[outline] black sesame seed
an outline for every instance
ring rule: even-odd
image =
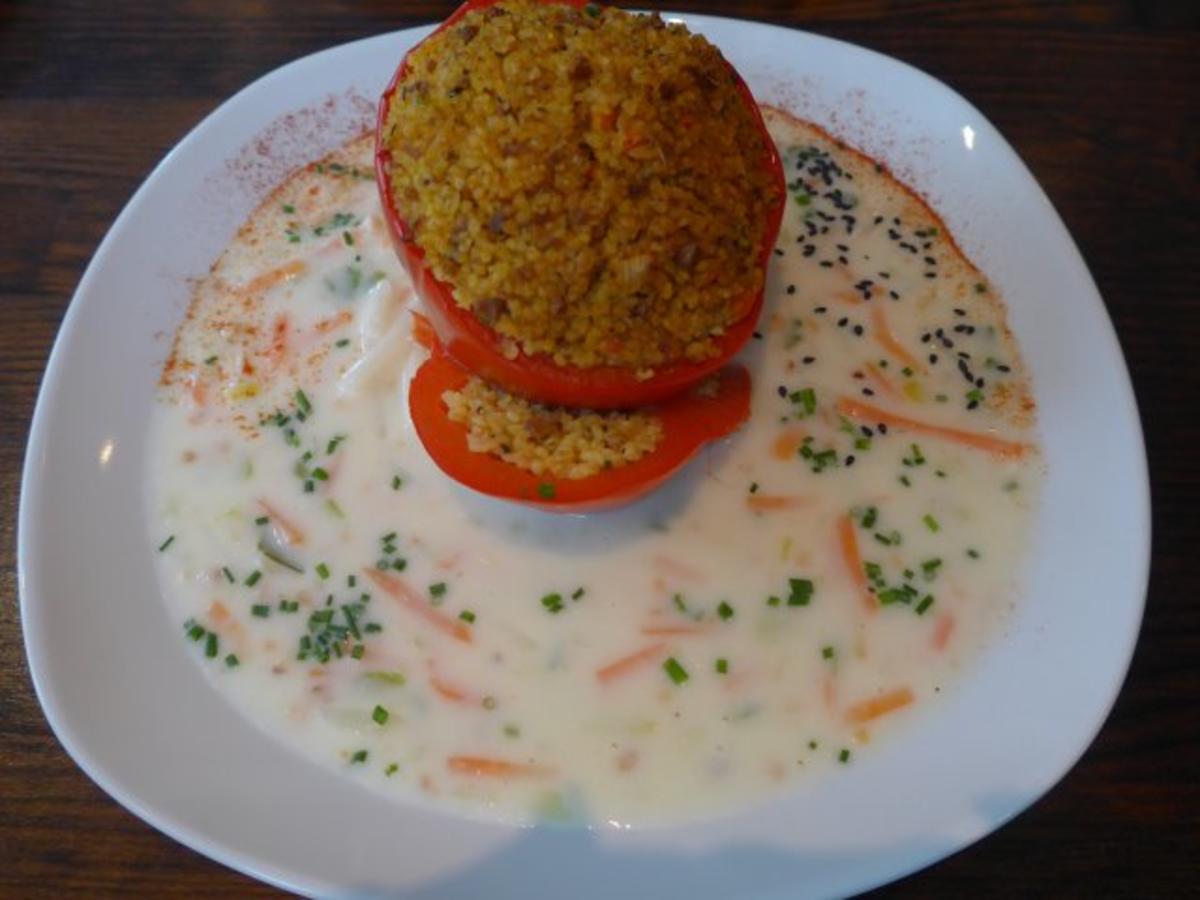
[[[818,264],[824,268],[832,268],[833,263],[827,260],[823,260]]]
[[[935,353],[930,353],[928,357],[930,364],[937,364],[939,356]]]
[[[823,314],[827,312],[827,307],[823,306],[819,306],[814,309],[814,313],[819,314]]]
[[[805,356],[802,360],[803,364],[809,365],[815,362],[815,357],[811,356]]]
[[[858,336],[863,335],[864,329],[861,324],[856,324],[853,329],[854,333]]]
[[[796,288],[794,284],[789,284],[786,289],[787,294],[792,295],[796,293]]]
[[[890,290],[889,295],[892,300],[900,300],[900,295],[894,290]]]
[[[783,385],[779,385],[777,388],[778,395],[782,398],[786,398],[788,394],[787,388]]]
[[[848,455],[844,460],[844,464],[847,468],[855,464],[855,455]]]
[[[848,317],[842,317],[837,320],[838,327],[845,327],[848,323]]]
[[[886,423],[877,423],[877,429],[880,435],[885,435],[889,432]]]

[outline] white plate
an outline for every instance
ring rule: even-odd
[[[118,217],[79,285],[53,351],[35,414],[24,475],[18,552],[22,615],[30,667],[45,713],[65,749],[100,786],[144,820],[208,856],[267,881],[306,893],[433,897],[787,897],[847,894],[904,875],[978,839],[1033,802],[1072,766],[1103,722],[1123,679],[1138,631],[1148,570],[1149,506],[1144,448],[1128,374],[1096,288],[1062,222],[1013,150],[977,110],[944,85],[901,63],[849,45],[786,29],[690,15],[685,20],[720,46],[762,100],[785,105],[887,162],[927,197],[1008,300],[1013,327],[1032,371],[1049,471],[1025,596],[1011,627],[926,722],[838,777],[819,780],[743,814],[692,826],[634,831],[526,829],[480,823],[384,800],[283,748],[242,718],[215,693],[184,649],[159,597],[141,511],[146,428],[159,367],[187,302],[187,277],[202,274],[267,188],[290,167],[325,152],[359,129],[401,54],[428,30],[415,29],[349,44],[294,62],[248,87],[213,113],[167,156]]]

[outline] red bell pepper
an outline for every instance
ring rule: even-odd
[[[656,448],[638,460],[579,479],[539,476],[490,454],[469,450],[467,427],[450,419],[442,394],[461,389],[472,375],[435,346],[430,358],[419,368],[409,387],[409,408],[419,438],[435,463],[451,478],[480,493],[557,512],[589,512],[621,506],[647,494],[670,478],[707,443],[730,434],[748,419],[751,384],[749,374],[742,366],[728,366],[710,377],[716,381],[700,385],[658,406],[643,410],[661,420],[662,437]]]
[[[384,137],[392,97],[409,71],[407,54],[381,98],[378,112],[375,162],[376,178],[388,227],[399,257],[406,268],[447,353],[472,372],[516,394],[548,404],[599,409],[623,408],[660,402],[687,389],[728,362],[752,336],[763,302],[763,288],[744,298],[742,315],[715,340],[719,351],[710,359],[670,363],[656,368],[648,378],[633,368],[613,366],[581,367],[557,364],[549,355],[519,352],[513,358],[504,354],[500,336],[454,300],[451,287],[433,274],[411,227],[395,203],[390,178],[391,156]],[[765,273],[779,230],[786,194],[782,165],[753,96],[731,65],[738,89],[753,116],[767,149],[763,164],[775,183],[776,202],[769,208],[757,262]],[[450,28],[467,13],[495,5],[501,0],[467,0],[432,33]],[[545,0],[579,8],[587,4],[581,0]]]

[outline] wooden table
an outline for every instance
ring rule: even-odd
[[[1200,59],[1196,4],[959,2],[682,2],[670,8],[729,14],[789,24],[871,47],[921,68],[965,94],[1008,137],[1039,179],[1081,247],[1118,328],[1141,404],[1154,480],[1154,566],[1145,624],[1129,679],[1106,726],[1083,760],[1045,799],[982,843],[879,893],[895,896],[1195,896],[1200,870],[1200,602],[1186,573],[1200,549],[1200,478],[1196,474],[1200,418],[1184,411],[1200,394],[1200,194],[1197,190]],[[77,769],[56,743],[34,698],[24,658],[16,606],[15,529],[20,466],[40,376],[58,325],[84,267],[116,214],[160,157],[213,107],[249,81],[289,60],[334,44],[442,17],[454,4],[159,0],[109,4],[70,0],[23,4],[0,1],[0,579],[0,892],[3,896],[272,895],[276,892],[214,864],[157,833],[110,800]]]

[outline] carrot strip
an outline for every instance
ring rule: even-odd
[[[597,670],[596,677],[602,683],[606,684],[617,680],[635,671],[639,668],[654,661],[665,652],[666,643],[660,642],[645,647],[627,656],[606,665]]]
[[[754,493],[746,496],[746,504],[749,509],[761,512],[790,510],[810,505],[814,499],[806,495],[775,495]]]
[[[449,617],[434,608],[414,589],[404,580],[389,575],[376,569],[363,569],[364,573],[367,577],[399,603],[401,607],[422,619],[429,625],[449,636],[466,643],[472,643],[473,637],[470,628],[464,623]]]
[[[219,600],[215,600],[210,604],[209,611],[210,617],[215,624],[220,625],[227,623],[232,619],[231,614],[227,606]]]
[[[903,395],[899,389],[890,381],[878,367],[872,363],[868,363],[865,367],[865,370],[874,384],[887,395],[898,399],[902,399]]]
[[[848,514],[841,517],[838,522],[838,533],[841,552],[855,587],[869,612],[875,612],[877,608],[876,597],[870,592],[859,548],[853,519]]]
[[[772,454],[775,458],[786,461],[794,459],[807,435],[805,430],[797,428],[788,428],[779,433],[772,444]]]
[[[653,565],[668,574],[673,575],[685,580],[701,582],[706,580],[703,572],[687,564],[661,554],[655,556],[652,561]]]
[[[923,363],[903,346],[895,337],[889,328],[883,306],[877,303],[872,305],[872,333],[875,340],[898,360],[916,371],[926,371]]]
[[[287,542],[292,545],[302,545],[305,540],[305,534],[295,523],[285,516],[276,508],[264,498],[260,498],[256,501],[261,509],[278,528]]]
[[[314,327],[315,331],[319,334],[324,334],[337,329],[351,322],[353,318],[352,312],[346,310],[342,310],[337,314],[317,322]]]
[[[250,294],[260,294],[286,281],[303,274],[308,266],[301,260],[295,260],[267,271],[255,277],[240,288],[242,292]]]
[[[954,618],[949,612],[941,616],[937,621],[934,627],[933,641],[932,641],[934,649],[938,651],[944,650],[948,643],[954,628],[955,622]]]
[[[888,692],[876,697],[861,701],[850,706],[847,710],[845,716],[850,723],[857,724],[863,724],[910,705],[914,700],[914,694],[909,688],[903,687]]]
[[[480,702],[466,691],[458,686],[444,680],[434,674],[429,679],[430,687],[439,695],[445,699],[455,703],[476,705]]]
[[[871,423],[880,423],[938,437],[1004,457],[1019,457],[1030,449],[1029,445],[988,435],[925,422],[895,413],[846,397],[838,399],[837,407],[839,412],[851,418]]]
[[[463,755],[455,755],[447,758],[447,766],[451,772],[461,775],[502,778],[517,777],[545,777],[553,774],[554,770],[547,766],[534,763],[519,762],[491,757]]]
[[[682,625],[645,625],[639,630],[643,634],[649,636],[678,636],[704,634],[710,629],[701,625]]]

